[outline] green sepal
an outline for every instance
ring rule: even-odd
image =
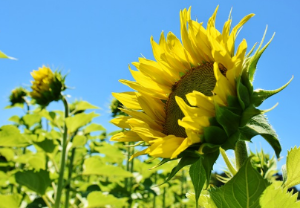
[[[292,77],[286,84],[279,88],[275,90],[264,90],[262,89],[254,90],[252,95],[251,98],[251,103],[255,106],[257,107],[261,105],[263,101],[286,88],[290,83],[293,79],[294,78],[292,75]]]
[[[237,131],[237,132],[229,137],[226,141],[226,142],[221,145],[221,147],[225,150],[231,149],[235,149],[236,142],[239,140],[240,136],[240,132]]]
[[[242,110],[243,111],[240,104],[239,99],[235,96],[228,96],[227,98],[227,102],[228,104],[227,109],[228,109],[234,113],[238,115],[242,114]]]
[[[204,128],[204,139],[206,143],[209,143],[219,145],[223,144],[228,138],[226,133],[222,128],[215,126],[209,126]]]
[[[208,154],[210,154],[219,150],[220,145],[216,145],[208,143],[204,143],[200,146],[199,150],[198,150],[201,155]]]
[[[244,109],[248,107],[250,103],[250,96],[249,92],[247,88],[241,81],[241,80],[240,78],[237,82],[237,92],[238,98],[240,105],[242,108],[243,109]]]
[[[260,135],[271,145],[274,150],[277,157],[278,159],[281,151],[281,146],[280,144],[276,133],[272,127],[268,122],[266,117],[262,114],[260,114],[251,118],[247,124],[239,129],[239,131],[242,135],[241,139],[243,140],[250,141],[252,137],[259,135]]]
[[[263,42],[267,31],[267,27],[266,29],[263,36],[262,40],[258,48],[255,53],[251,58],[250,56],[249,64],[247,70],[249,78],[249,80],[252,84],[254,77],[254,76],[256,69],[257,64],[262,54],[271,42],[274,37],[275,33],[273,35],[267,44],[261,49]]]
[[[205,184],[206,184],[206,188],[208,187],[210,179],[212,168],[219,155],[219,151],[212,152],[214,153],[202,155],[196,162],[191,165],[189,172],[194,188],[195,192],[196,207],[198,207],[198,200],[200,196],[202,190]]]
[[[158,164],[151,168],[149,169],[151,170],[156,168],[170,161],[175,160],[178,158],[175,159],[163,158]]]
[[[182,157],[179,162],[177,166],[175,166],[167,177],[165,181],[161,184],[160,185],[164,184],[166,183],[174,177],[178,171],[179,171],[184,167],[188,165],[190,165],[197,161],[200,158],[198,157]]]
[[[241,127],[245,126],[248,121],[253,117],[257,115],[265,113],[270,111],[274,109],[278,104],[279,103],[275,104],[272,108],[265,110],[261,110],[257,109],[253,106],[248,107],[243,113],[242,116],[240,123],[240,127]]]
[[[234,113],[227,108],[216,105],[216,118],[219,124],[222,126],[226,133],[228,137],[229,137],[235,133],[238,129],[240,121],[240,116]]]

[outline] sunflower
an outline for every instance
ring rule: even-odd
[[[32,87],[31,85],[32,91],[30,92],[30,96],[34,99],[36,103],[43,106],[47,106],[51,101],[57,101],[59,100],[61,95],[61,91],[65,90],[66,88],[64,84],[65,77],[61,77],[63,76],[58,72],[54,72],[54,74],[51,69],[49,67],[43,66],[37,70],[33,70],[33,72],[31,72],[32,78],[33,76],[34,81],[30,81],[32,82]]]
[[[203,155],[209,146],[208,152],[216,150],[221,146],[226,149],[234,148],[236,139],[230,140],[239,127],[240,121],[244,119],[243,111],[249,104],[249,97],[253,90],[249,79],[244,86],[241,81],[246,68],[259,59],[251,59],[246,55],[247,43],[244,38],[236,48],[235,43],[238,31],[254,14],[246,15],[230,32],[232,20],[230,14],[220,33],[215,27],[215,23],[218,7],[208,21],[206,28],[200,23],[191,19],[191,8],[180,11],[181,35],[181,41],[170,31],[165,38],[164,33],[161,34],[159,43],[155,42],[151,36],[151,44],[155,61],[142,58],[132,64],[136,67],[137,71],[129,69],[135,81],[121,80],[119,81],[136,91],[132,92],[113,93],[114,97],[120,101],[124,106],[121,110],[128,115],[115,118],[110,122],[126,130],[113,136],[111,141],[128,142],[138,142],[145,144],[146,148],[132,156],[134,157],[144,154],[148,154],[152,156],[173,159],[189,149],[195,149]],[[256,52],[255,56],[264,50]]]

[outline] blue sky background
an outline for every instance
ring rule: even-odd
[[[295,0],[275,1],[268,0],[260,1],[230,1],[226,0],[216,1],[187,0],[183,1],[101,1],[97,0],[81,1],[37,1],[2,1],[0,8],[0,50],[18,59],[17,61],[1,59],[0,64],[0,126],[10,123],[6,120],[14,114],[23,114],[22,109],[4,109],[8,104],[8,97],[12,89],[19,86],[29,86],[31,78],[30,72],[45,64],[51,67],[61,69],[65,73],[70,72],[66,80],[67,85],[76,89],[65,91],[72,96],[68,100],[82,99],[100,107],[101,117],[95,119],[96,122],[102,124],[109,132],[118,129],[107,122],[111,119],[108,106],[112,98],[111,92],[118,92],[129,91],[129,88],[119,83],[118,79],[126,79],[133,80],[128,69],[128,64],[136,61],[143,55],[149,59],[153,58],[150,40],[151,34],[157,42],[161,32],[167,32],[171,31],[180,38],[180,30],[179,11],[192,5],[192,17],[205,24],[219,3],[220,6],[216,22],[217,29],[222,30],[223,23],[227,20],[230,9],[232,8],[233,25],[237,24],[241,18],[250,13],[256,14],[243,28],[238,37],[238,42],[246,38],[249,50],[255,42],[260,42],[267,24],[268,32],[266,38],[266,42],[271,38],[272,34],[276,32],[275,38],[260,60],[254,83],[255,88],[274,89],[283,85],[294,75],[294,80],[283,92],[271,98],[262,105],[261,109],[268,109],[278,102],[278,106],[267,115],[271,123],[278,133],[282,146],[282,156],[286,156],[287,150],[296,145],[300,146],[299,129],[299,118],[300,114],[299,105],[300,74],[299,69],[300,45],[299,41],[300,27],[299,1]],[[268,153],[273,154],[273,150],[261,137],[255,137],[251,146],[252,150],[258,149],[262,146]],[[49,109],[63,109],[62,103],[52,103]],[[279,167],[284,163],[285,159],[279,163]]]

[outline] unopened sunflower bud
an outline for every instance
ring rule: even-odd
[[[23,88],[22,87],[18,87],[18,88],[13,89],[9,97],[9,100],[11,104],[11,106],[13,106],[17,104],[24,104],[26,102],[25,97],[26,97],[28,92]]]
[[[61,92],[65,90],[66,88],[65,83],[64,85],[65,77],[66,76],[62,76],[60,72],[55,72],[53,73],[51,69],[49,67],[43,66],[36,71],[31,72],[31,74],[34,79],[34,81],[32,81],[32,92],[30,92],[30,96],[33,98],[36,103],[44,107],[48,105],[50,102],[54,101],[58,101],[61,97]]]

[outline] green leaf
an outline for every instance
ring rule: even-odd
[[[190,165],[197,161],[200,158],[198,157],[192,157],[184,156],[186,157],[182,157],[177,165],[173,168],[171,172],[166,179],[161,185],[168,182],[170,180],[176,175],[176,173],[184,167],[188,165]]]
[[[78,147],[83,147],[86,143],[87,139],[86,136],[80,135],[76,135],[73,139],[72,146],[73,148]]]
[[[24,147],[29,145],[28,141],[26,139],[20,132],[18,128],[12,125],[5,125],[0,128],[0,146],[13,147]]]
[[[6,158],[7,161],[11,161],[13,160],[15,155],[13,150],[10,148],[1,148],[0,151],[0,155]]]
[[[57,142],[56,144],[55,140],[51,140],[46,138],[47,139],[42,140],[44,141],[39,142],[35,142],[33,143],[44,151],[44,152],[49,153],[53,153],[53,152],[57,146]]]
[[[271,145],[274,150],[276,154],[276,155],[278,159],[281,151],[281,146],[277,137],[276,133],[272,127],[268,122],[265,116],[261,114],[260,114],[256,116],[255,116],[251,119],[249,121],[245,126],[240,128],[240,132],[244,138],[244,140],[246,140],[250,141],[252,137],[259,135],[260,135]]]
[[[103,143],[102,146],[97,146],[93,149],[95,150],[101,154],[104,154],[104,157],[107,162],[116,163],[122,163],[122,162],[125,158],[125,156],[123,152],[121,151],[120,150],[117,145],[112,145],[108,143]]]
[[[96,131],[105,131],[105,129],[102,125],[94,123],[91,124],[85,127],[84,132],[84,134],[86,134]]]
[[[198,207],[198,200],[204,185],[206,182],[207,181],[206,174],[205,170],[203,166],[203,157],[200,157],[199,160],[194,163],[190,166],[189,173],[194,187],[195,193],[196,207]]]
[[[91,109],[98,109],[100,108],[96,106],[89,103],[90,102],[84,101],[78,101],[78,103],[76,103],[75,111],[79,111]]]
[[[238,129],[240,121],[240,116],[234,113],[227,108],[225,107],[216,106],[216,118],[219,123],[224,129],[228,137],[229,137],[238,131]]]
[[[298,149],[296,146],[289,151],[288,151],[286,167],[287,175],[287,179],[284,185],[288,188],[292,187],[298,184],[300,184],[300,146]]]
[[[281,182],[275,182],[268,187],[267,187],[260,199],[260,202],[261,208],[299,208],[300,206],[300,201],[297,201],[297,195],[299,194],[291,194],[293,193],[287,191],[287,188],[282,188],[281,186]]]
[[[20,120],[19,116],[15,115],[11,117],[8,119],[8,120],[13,122],[17,124],[20,124]]]
[[[250,159],[248,159],[233,178],[223,186],[220,188],[212,189],[210,195],[212,199],[218,208],[256,208],[260,207],[259,204],[259,199],[261,195],[268,185],[267,180],[263,179],[261,175],[252,167]]]
[[[0,208],[19,208],[21,203],[22,197],[22,195],[20,194],[11,194],[7,195],[0,195]]]
[[[6,58],[14,60],[16,60],[16,58],[10,57],[6,55],[6,54],[1,51],[0,52],[0,58]]]
[[[89,158],[84,161],[84,170],[82,174],[85,175],[99,175],[111,177],[132,177],[132,173],[129,172],[120,167],[111,165],[108,165],[103,162],[99,156],[94,156],[90,158]]]
[[[112,195],[108,194],[104,194],[100,191],[93,191],[87,196],[87,200],[88,204],[87,208],[93,208],[108,207],[106,206],[112,207],[110,206],[117,207],[126,207],[128,206],[127,201],[128,199],[124,197],[122,198],[117,198]]]
[[[71,117],[66,118],[66,124],[69,132],[74,132],[79,128],[87,124],[92,121],[92,119],[99,116],[100,115],[93,112],[92,112],[88,114],[84,113],[77,114]]]
[[[26,114],[28,115],[24,115],[23,118],[22,118],[25,123],[29,128],[35,124],[36,123],[40,122],[41,120],[41,116],[37,114]]]
[[[41,195],[44,195],[48,186],[50,186],[51,182],[49,175],[49,172],[44,170],[36,171],[36,172],[32,170],[28,170],[26,171],[18,172],[15,174],[15,178],[18,184],[25,186],[35,192]]]
[[[36,153],[29,158],[28,159],[27,163],[28,163],[30,167],[34,168],[36,170],[45,169],[46,165],[46,162],[44,153],[40,152],[38,153]]]

